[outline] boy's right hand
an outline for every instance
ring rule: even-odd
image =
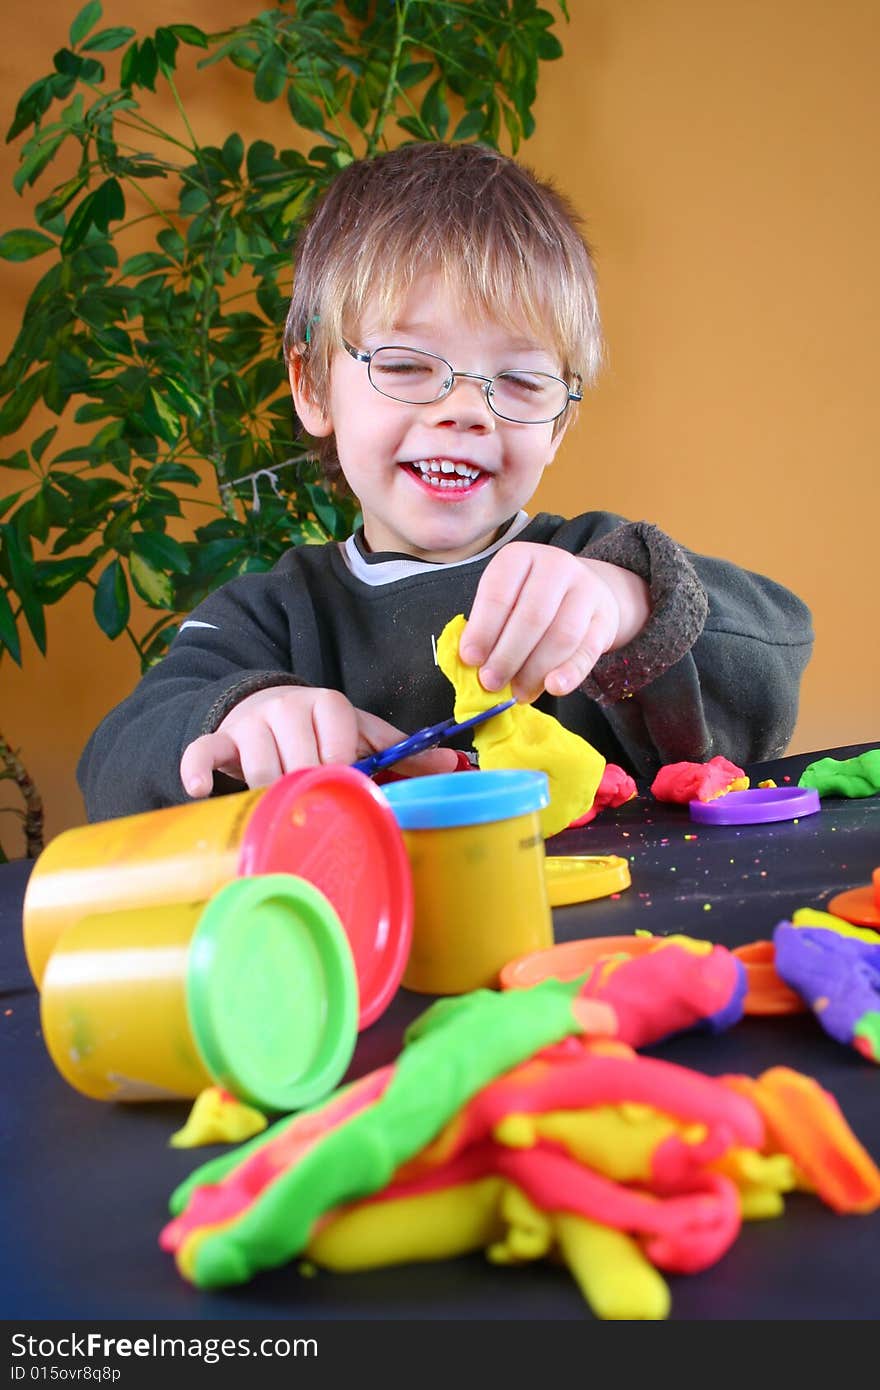
[[[285,685],[264,689],[244,698],[227,714],[215,732],[198,737],[185,748],[180,765],[180,778],[188,795],[197,799],[211,794],[215,770],[224,773],[253,788],[269,785],[283,774],[301,768],[325,764],[347,764],[401,741],[407,735],[373,714],[355,707],[344,695],[332,689]],[[450,772],[458,765],[454,750],[438,747],[395,764],[395,770],[410,775]]]

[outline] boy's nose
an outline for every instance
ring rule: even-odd
[[[487,383],[477,379],[456,375],[452,388],[446,396],[425,408],[431,412],[431,424],[462,429],[475,429],[488,432],[495,430],[496,418],[489,405],[486,396]]]

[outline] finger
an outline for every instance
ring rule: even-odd
[[[213,773],[215,769],[228,772],[233,776],[242,777],[236,742],[227,733],[215,733],[201,736],[190,743],[184,751],[180,765],[180,777],[185,790],[190,797],[199,798],[209,795],[213,788]]]
[[[466,665],[481,666],[497,643],[510,613],[532,568],[530,548],[512,542],[498,553],[488,565],[479,583],[467,622],[459,644],[459,656]]]
[[[597,612],[592,619],[583,640],[573,654],[565,661],[547,673],[544,684],[549,694],[560,696],[564,695],[580,686],[592,670],[599,657],[612,646],[616,632],[615,624],[605,612]]]
[[[358,757],[388,748],[405,739],[408,735],[372,713],[358,709],[356,713],[361,739],[357,753]],[[458,764],[457,754],[452,748],[437,747],[394,763],[395,770],[407,775],[422,775],[454,771]]]
[[[259,720],[243,724],[236,735],[242,772],[247,785],[252,788],[271,785],[285,770],[272,729],[265,721]]]
[[[349,700],[339,692],[327,689],[320,692],[311,708],[311,722],[318,760],[321,764],[350,764],[357,758],[359,734],[357,713]]]
[[[535,568],[523,585],[505,626],[493,648],[488,654],[479,672],[480,682],[486,690],[496,691],[502,689],[525,669],[532,655],[553,625],[570,583],[563,572],[540,572]]]
[[[532,701],[544,690],[548,673],[559,669],[577,654],[586,640],[591,621],[595,616],[593,606],[581,591],[568,589],[563,595],[557,610],[548,623],[544,632],[514,677],[512,683],[512,690],[517,699]],[[558,690],[550,693],[560,694],[565,692]]]

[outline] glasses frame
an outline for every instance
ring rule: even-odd
[[[357,348],[343,338],[342,345],[353,359],[367,366],[368,379],[372,387],[386,398],[405,404],[431,404],[444,399],[450,395],[458,379],[474,380],[481,383],[484,397],[489,408],[495,416],[508,422],[527,425],[553,423],[562,417],[570,404],[582,401],[583,395],[579,389],[572,390],[566,381],[552,373],[543,372],[535,373],[559,382],[567,392],[567,399],[558,412],[547,418],[536,420],[519,420],[504,414],[492,403],[492,391],[497,378],[514,369],[506,369],[492,377],[470,372],[456,371],[448,361],[439,354],[398,344],[384,344],[370,351]],[[440,393],[425,401],[409,401],[392,395],[380,388],[373,379],[371,369],[372,358],[378,353],[390,349],[403,352],[415,352],[443,363],[448,370],[448,380]],[[578,376],[576,380],[580,384],[582,379]]]

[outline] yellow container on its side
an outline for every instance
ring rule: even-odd
[[[365,1028],[382,1013],[398,987],[409,951],[412,922],[412,887],[408,860],[398,825],[380,789],[360,771],[340,764],[300,769],[281,777],[271,786],[70,829],[53,840],[35,862],[27,887],[23,912],[24,941],[28,964],[39,988],[56,941],[78,920],[98,914],[206,902],[218,888],[237,878],[283,871],[309,880],[326,896],[341,920],[354,956],[360,989],[360,1028]]]
[[[456,773],[408,779],[383,787],[402,830],[412,869],[415,901],[412,948],[402,984],[419,993],[450,995],[498,985],[500,970],[510,959],[530,951],[545,949],[553,944],[553,929],[544,870],[544,845],[538,812],[550,802],[546,774],[523,770],[488,770],[477,773]]]
[[[351,952],[339,918],[321,891],[294,875],[274,874],[232,881],[207,903],[182,903],[93,915],[70,925],[58,941],[46,968],[41,999],[41,1021],[47,1048],[58,1070],[75,1089],[95,1099],[133,1101],[191,1098],[215,1084],[265,1110],[291,1111],[325,1096],[339,1083],[351,1059],[357,1034],[357,984]]]
[[[237,877],[242,836],[252,813],[265,792],[263,788],[69,829],[52,840],[35,863],[26,890],[23,913],[25,952],[34,981],[41,987],[47,962],[63,931],[86,915],[179,904],[204,904],[220,886]]]

